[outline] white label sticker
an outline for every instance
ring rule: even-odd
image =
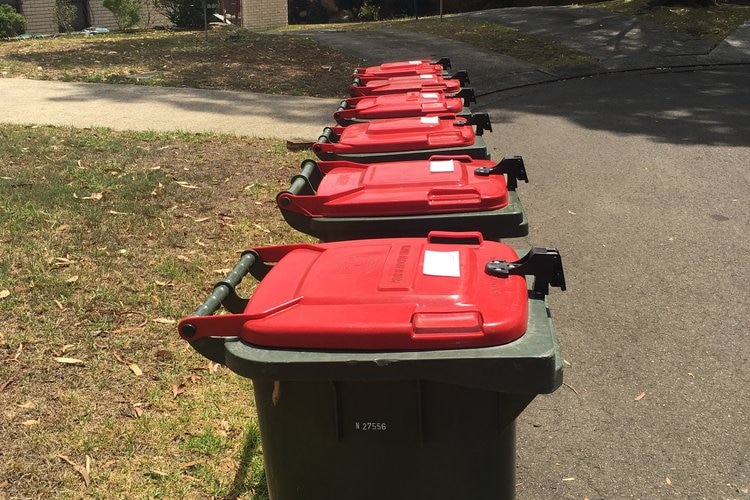
[[[430,74],[421,74],[420,77],[422,79],[432,79],[434,75]]]
[[[412,60],[407,62],[409,63],[407,64],[416,65],[420,64],[423,62],[420,60]]]
[[[454,160],[442,160],[440,161],[430,161],[429,164],[430,172],[454,172]]]
[[[430,117],[420,117],[420,123],[425,124],[438,124],[439,122],[439,117],[437,116],[434,116]]]
[[[437,252],[438,251],[425,250],[423,268],[423,274],[433,276],[456,277],[460,277],[459,251]]]
[[[423,99],[437,99],[439,98],[439,94],[437,93],[422,93],[421,95]]]

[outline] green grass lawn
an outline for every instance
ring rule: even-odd
[[[242,498],[266,498],[259,438],[250,383],[195,353],[177,334],[175,321],[190,314],[249,245],[311,240],[288,228],[275,206],[275,194],[287,185],[307,152],[288,153],[281,142],[212,135],[136,133],[6,125],[0,131],[0,249],[0,314],[0,400],[2,407],[3,460],[0,466],[0,498],[206,498],[238,495]]]

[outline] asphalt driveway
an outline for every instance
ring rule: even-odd
[[[562,499],[676,498],[749,499],[750,407],[750,330],[748,326],[750,204],[746,195],[750,190],[750,109],[749,68],[727,68],[693,72],[613,75],[539,86],[514,94],[503,94],[481,107],[492,115],[495,133],[485,135],[496,159],[504,154],[523,154],[532,182],[520,187],[531,230],[525,244],[558,246],[562,252],[569,291],[553,291],[550,300],[566,363],[565,385],[552,395],[539,397],[520,418],[518,430],[518,499]]]

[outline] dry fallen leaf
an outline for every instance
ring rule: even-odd
[[[82,365],[85,363],[81,360],[76,358],[64,357],[55,357],[54,360],[60,363],[66,364],[77,365]]]
[[[78,282],[79,276],[77,275],[73,275],[75,276],[72,276],[66,280],[66,283],[75,283],[77,280]]]
[[[35,408],[35,406],[33,402],[29,401],[30,402],[25,402],[27,403],[16,405],[20,408],[25,409],[31,409]]]
[[[36,419],[30,419],[23,422],[22,421],[22,425],[27,426],[31,426],[36,425],[40,423],[40,420]]]
[[[86,200],[91,200],[98,201],[102,199],[103,197],[103,193],[99,192],[95,192],[97,193],[93,193],[89,196],[84,197],[81,199]]]
[[[137,418],[142,416],[144,410],[143,407],[144,403],[135,403],[137,404],[133,404],[133,409],[135,414]]]
[[[9,296],[11,292],[7,289],[2,289],[4,290],[0,290],[0,299],[3,299]]]
[[[112,210],[110,210],[106,213],[114,215],[134,215],[130,213],[116,211]]]
[[[173,384],[172,387],[173,397],[175,398],[181,394],[185,393],[186,388],[185,384],[181,384],[177,385],[178,384]]]
[[[575,479],[575,477],[566,477],[568,478],[563,478],[562,481],[566,481],[567,482],[576,480]]]
[[[90,456],[86,455],[86,461],[85,466],[79,465],[74,462],[64,455],[58,454],[57,457],[61,459],[73,467],[82,477],[86,486],[88,487],[90,483],[91,460]]]
[[[161,317],[157,318],[155,318],[151,321],[158,323],[163,324],[175,324],[176,322],[175,320],[167,318]]]
[[[643,392],[639,394],[634,398],[634,401],[638,401],[642,400],[646,396],[646,392]]]
[[[205,222],[211,219],[208,217],[202,217],[204,218],[194,219],[194,222],[199,223]]]
[[[175,181],[176,183],[182,187],[189,189],[198,189],[198,186],[192,185],[184,181]]]
[[[66,256],[67,257],[56,257],[54,260],[54,267],[58,268],[62,268],[67,267],[74,263],[75,261]]]
[[[137,364],[133,363],[132,363],[128,365],[128,366],[133,373],[137,376],[142,376],[143,374],[142,370],[140,368]]]
[[[181,470],[185,470],[190,468],[201,463],[200,461],[192,461],[181,465],[179,468]]]
[[[58,307],[60,310],[64,310],[65,308],[63,304],[58,300],[55,299],[54,302]]]
[[[58,234],[68,230],[70,227],[70,225],[66,224],[62,224],[55,229],[55,233],[59,233]]]
[[[667,485],[672,485],[672,482],[670,478],[668,477],[666,477],[665,481]]]

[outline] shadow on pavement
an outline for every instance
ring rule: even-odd
[[[501,110],[492,116],[494,122],[512,121],[512,116],[503,112],[522,112],[561,117],[589,129],[630,135],[634,134],[649,136],[657,143],[750,146],[750,108],[746,105],[750,100],[750,88],[747,84],[750,73],[749,67],[726,67],[722,68],[678,72],[618,74],[572,80],[555,84],[547,84],[497,96],[493,102],[491,96],[485,96],[480,102],[481,106]],[[503,102],[513,98],[514,104],[519,93],[526,95],[521,106],[507,107]]]

